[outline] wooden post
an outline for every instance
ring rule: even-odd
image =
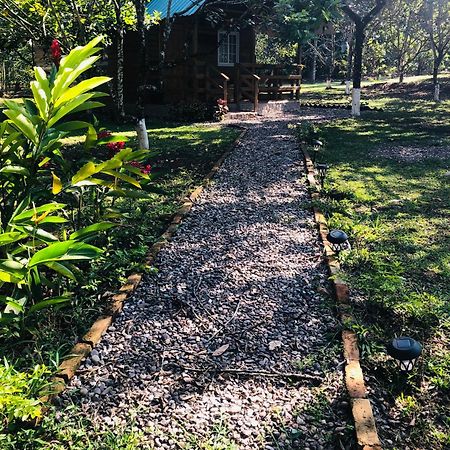
[[[254,80],[254,111],[257,112],[259,104],[259,79],[255,77]]]
[[[205,100],[208,102],[210,99],[211,84],[210,81],[211,74],[210,73],[210,68],[209,64],[206,64],[205,69]]]
[[[194,21],[193,40],[192,44],[193,60],[193,66],[194,64],[193,71],[193,92],[195,100],[199,100],[199,96],[198,75],[199,75],[198,68],[198,16],[196,13],[194,16]]]
[[[239,111],[241,108],[241,104],[240,106],[241,98],[241,74],[240,65],[236,63],[235,89],[235,101]]]
[[[226,79],[224,79],[223,84],[223,98],[228,105],[228,80]]]

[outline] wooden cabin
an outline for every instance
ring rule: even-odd
[[[147,99],[149,103],[171,104],[179,102],[215,102],[219,97],[238,105],[249,102],[255,110],[260,100],[267,98],[280,98],[284,95],[288,95],[292,98],[299,98],[301,74],[299,64],[292,67],[256,64],[255,51],[255,43],[256,29],[254,25],[249,25],[250,13],[243,4],[222,2],[217,10],[217,0],[173,0],[170,13],[172,20],[170,35],[164,50],[164,33],[166,27],[168,0],[151,0],[148,6],[149,14],[159,13],[162,20],[148,30],[146,38],[146,64],[148,68],[146,75]],[[135,100],[137,87],[135,74],[139,68],[139,62],[136,58],[137,33],[127,33],[125,41],[125,64],[124,81],[125,97],[128,102]],[[165,49],[165,60],[162,64],[162,55]]]

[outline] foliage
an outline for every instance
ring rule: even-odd
[[[300,142],[305,142],[309,145],[311,145],[315,139],[316,140],[320,138],[320,131],[319,127],[311,122],[307,121],[303,121],[298,123],[295,129],[296,135]]]
[[[214,118],[215,110],[214,105],[202,102],[179,102],[171,107],[170,112],[170,116],[173,120],[183,122],[190,122],[195,121],[199,122],[212,120]]]
[[[114,427],[114,430],[106,429],[101,424],[95,423],[82,416],[79,409],[73,405],[69,405],[61,411],[56,412],[51,410],[42,417],[39,426],[32,428],[25,428],[16,429],[11,432],[4,430],[0,434],[0,449],[5,450],[65,450],[69,448],[73,450],[134,450],[138,448],[153,449],[152,445],[141,445],[146,441],[141,430],[140,432],[132,421],[124,425]]]
[[[274,22],[280,34],[280,37],[287,42],[296,43],[305,43],[315,38],[317,29],[325,22],[329,21],[338,14],[338,6],[339,2],[335,0],[278,0],[275,5],[274,12]]]
[[[7,118],[0,127],[0,194],[0,300],[5,305],[0,317],[0,324],[9,326],[3,331],[9,334],[18,332],[19,318],[48,307],[66,303],[71,297],[64,279],[76,281],[80,272],[74,263],[97,258],[102,250],[88,243],[96,234],[112,227],[113,223],[97,220],[112,217],[102,213],[105,195],[125,196],[133,195],[128,186],[142,188],[136,177],[149,178],[136,163],[148,155],[147,151],[133,151],[129,148],[124,148],[100,164],[90,160],[74,171],[74,166],[68,163],[62,152],[63,141],[71,132],[87,129],[85,149],[90,150],[98,145],[118,140],[112,137],[99,139],[93,125],[79,120],[64,121],[67,115],[102,106],[96,99],[103,94],[92,90],[110,80],[106,77],[95,77],[76,82],[99,59],[97,46],[102,40],[99,36],[83,47],[77,47],[61,60],[58,69],[55,65],[48,77],[42,68],[35,67],[35,79],[31,84],[34,99],[25,99],[22,103],[6,100],[4,114]],[[93,222],[82,224],[81,209],[86,197],[93,199]],[[55,196],[64,197],[65,203],[48,202]]]
[[[449,237],[447,200],[449,196],[447,175],[449,161],[447,153],[449,127],[444,118],[450,113],[448,99],[438,106],[422,98],[432,84],[427,81],[410,86],[392,85],[388,97],[382,85],[367,90],[371,93],[371,104],[383,107],[384,112],[366,112],[363,121],[348,119],[334,120],[321,125],[320,130],[327,143],[323,156],[330,167],[328,176],[329,186],[323,193],[320,204],[330,227],[344,229],[352,241],[352,250],[340,258],[342,274],[350,285],[352,294],[352,308],[357,324],[349,324],[358,336],[368,376],[376,376],[381,392],[388,389],[393,395],[386,409],[397,412],[401,431],[405,437],[404,445],[413,448],[444,448],[449,427],[441,418],[448,402],[449,345],[448,336],[450,317],[448,288],[450,277],[448,262]],[[387,359],[381,346],[398,334],[413,336],[423,344],[424,353],[412,377],[400,387],[392,383],[394,366]],[[339,97],[339,88],[330,93],[322,87],[312,86],[308,96],[334,98]],[[405,161],[397,149],[411,149],[411,159]],[[411,416],[417,419],[416,428],[410,429]],[[404,92],[416,91],[408,95],[406,101]]]
[[[4,360],[4,364],[0,364],[0,422],[3,429],[7,428],[17,420],[24,421],[41,418],[43,402],[37,398],[46,384],[46,377],[50,372],[44,365],[37,365],[28,373],[18,371]]]

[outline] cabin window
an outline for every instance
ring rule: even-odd
[[[218,31],[218,66],[233,66],[237,63],[239,63],[239,32],[234,32]]]

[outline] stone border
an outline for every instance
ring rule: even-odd
[[[50,380],[51,386],[51,393],[40,398],[43,402],[48,403],[64,391],[66,387],[75,374],[84,358],[86,358],[100,341],[102,337],[114,320],[122,311],[124,303],[137,288],[142,280],[143,274],[133,274],[128,277],[127,281],[111,299],[111,304],[107,313],[98,317],[89,330],[71,350],[68,358],[61,363],[55,376]],[[190,195],[184,198],[184,202],[177,212],[173,217],[171,222],[166,230],[156,242],[150,247],[146,262],[149,264],[154,264],[159,251],[172,239],[180,223],[193,207],[195,201],[209,184],[220,168],[225,160],[240,142],[248,130],[241,127],[242,131],[230,148],[223,154],[203,180],[201,185],[196,188]]]
[[[323,108],[326,109],[342,109],[351,110],[353,105],[349,104],[338,104],[329,102],[307,101],[301,102],[301,107]],[[362,103],[360,107],[360,111],[374,111],[383,112],[383,108],[373,107],[366,104]]]
[[[341,332],[345,359],[345,383],[350,399],[355,426],[356,436],[359,448],[366,450],[382,450],[371,405],[366,387],[360,362],[360,356],[357,335],[351,330],[345,329]],[[324,246],[325,259],[328,267],[337,302],[337,307],[341,322],[345,328],[345,324],[352,320],[348,285],[340,277],[340,264],[327,239],[329,231],[325,217],[318,207],[312,206],[321,239]],[[304,145],[299,145],[303,154],[308,183],[310,187],[312,200],[318,200],[320,196],[319,185],[316,181],[314,165]]]

